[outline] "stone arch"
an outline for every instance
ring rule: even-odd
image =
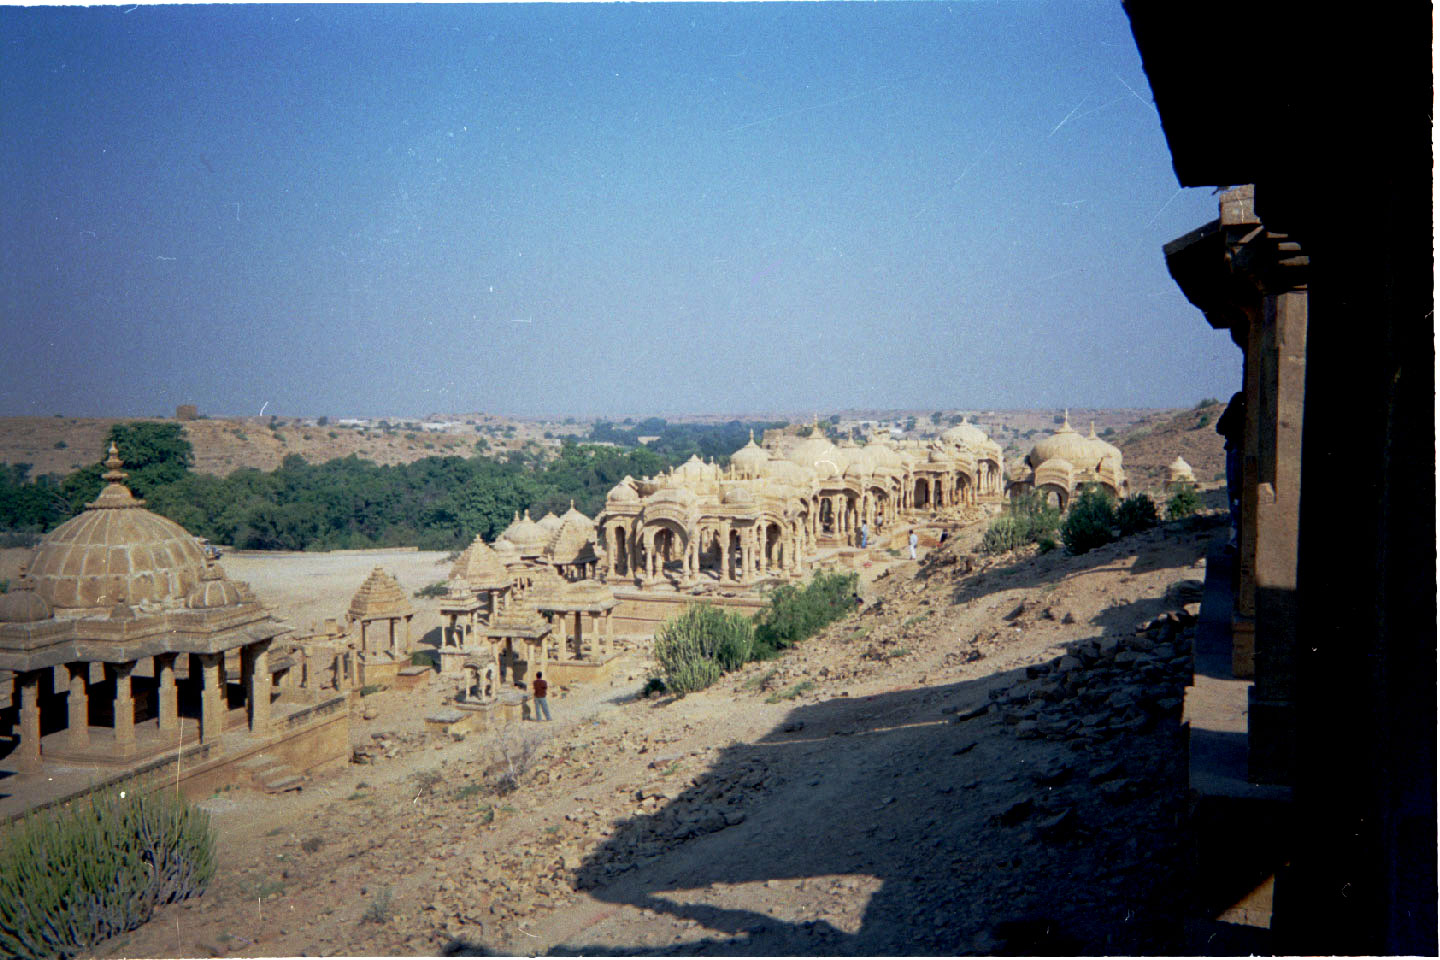
[[[1036,487],[1036,491],[1046,505],[1056,505],[1062,512],[1067,509],[1070,492],[1062,486],[1054,483],[1046,483]]]
[[[933,498],[931,482],[928,477],[917,477],[914,482],[914,492],[911,504],[912,509],[924,509],[931,505]]]

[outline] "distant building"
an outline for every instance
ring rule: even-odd
[[[176,407],[175,419],[181,421],[191,421],[199,419],[198,406],[193,404],[183,404]]]

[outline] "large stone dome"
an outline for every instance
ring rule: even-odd
[[[126,475],[119,470],[122,464],[112,443],[102,492],[81,514],[60,525],[38,544],[28,571],[37,594],[58,611],[99,611],[120,604],[183,602],[204,576],[206,562],[198,540],[175,522],[148,511],[123,483]]]
[[[1085,437],[1073,429],[1069,423],[1067,414],[1061,427],[1050,436],[1042,439],[1034,445],[1026,459],[1032,468],[1037,468],[1047,461],[1057,459],[1077,463],[1084,463],[1092,459],[1090,446]]]
[[[940,438],[947,443],[972,447],[978,452],[989,439],[984,432],[974,425],[963,419],[961,423],[954,426],[941,433]]]

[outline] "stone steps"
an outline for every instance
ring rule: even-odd
[[[262,752],[241,762],[236,765],[247,772],[253,787],[265,793],[273,794],[302,789],[305,777],[287,764]]]

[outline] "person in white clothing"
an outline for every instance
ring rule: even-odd
[[[909,537],[909,558],[913,560],[917,559],[918,534],[912,530]]]

